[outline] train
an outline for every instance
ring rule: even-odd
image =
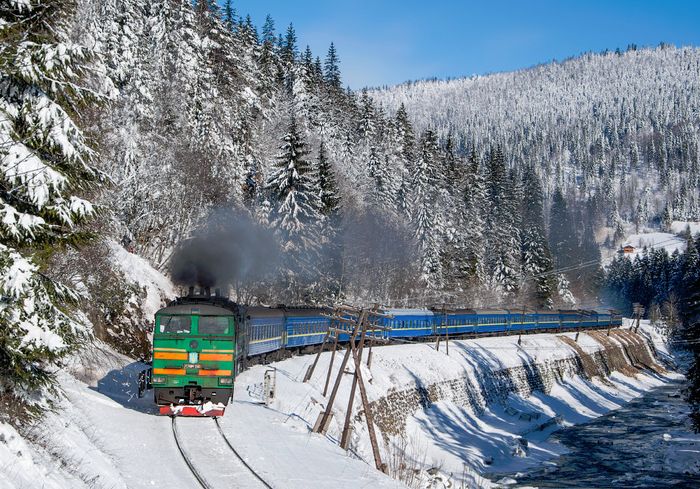
[[[240,305],[207,288],[190,289],[188,294],[175,300],[156,313],[152,353],[152,365],[147,383],[153,391],[155,401],[163,415],[204,416],[219,416],[232,398],[236,374],[252,359],[267,360],[297,351],[308,351],[322,344],[330,325],[330,309],[318,307],[268,307]],[[614,311],[576,310],[552,310],[540,311],[485,309],[447,309],[441,307],[418,309],[381,309],[378,318],[382,337],[388,341],[426,340],[446,335],[454,337],[610,328],[622,326],[622,318]]]

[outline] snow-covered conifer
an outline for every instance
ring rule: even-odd
[[[102,178],[92,165],[94,154],[80,125],[79,111],[111,93],[111,82],[104,77],[105,69],[91,50],[72,41],[69,30],[75,2],[63,0],[11,0],[0,7],[0,178],[1,193],[0,246],[0,340],[0,392],[28,400],[28,392],[51,385],[52,368],[88,333],[83,324],[71,311],[69,304],[76,297],[75,293],[42,273],[42,262],[37,256],[82,240],[79,225],[94,214],[93,204],[79,196]]]
[[[440,289],[442,285],[442,265],[440,261],[440,243],[438,236],[440,223],[434,207],[435,199],[437,195],[437,178],[436,169],[438,157],[437,135],[428,129],[423,135],[420,141],[420,150],[414,170],[412,190],[412,220],[415,231],[415,237],[421,253],[421,266],[422,280],[429,289]]]
[[[518,232],[515,222],[515,204],[512,197],[512,185],[508,176],[503,153],[499,146],[492,150],[487,164],[486,185],[486,194],[489,210],[486,214],[486,264],[492,288],[503,291],[506,295],[514,293],[518,287],[518,256],[519,252],[518,239]]]
[[[297,125],[296,119],[292,115],[276,160],[274,171],[267,180],[266,188],[269,193],[271,208],[269,220],[270,225],[278,236],[283,250],[290,259],[288,265],[288,285],[291,289],[298,285],[300,277],[316,276],[321,245],[320,233],[323,220],[321,209],[322,203],[319,190],[318,177],[311,164],[306,158],[310,153]]]
[[[325,61],[325,73],[324,71],[325,80],[330,87],[339,91],[342,88],[341,83],[341,75],[339,66],[340,62],[334,43],[331,43]]]

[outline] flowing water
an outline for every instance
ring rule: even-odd
[[[688,418],[689,407],[682,398],[680,392],[683,387],[682,383],[673,383],[652,391],[617,410],[588,423],[565,429],[554,434],[551,439],[563,444],[570,452],[541,467],[526,473],[499,475],[494,479],[509,483],[510,487],[570,488],[651,488],[674,487],[700,488],[700,437],[692,433]]]

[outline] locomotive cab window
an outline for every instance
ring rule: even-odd
[[[161,316],[159,329],[160,333],[183,334],[189,334],[191,330],[191,318],[188,316]]]
[[[199,334],[205,335],[218,334],[226,334],[228,331],[229,322],[228,317],[222,316],[199,316]]]

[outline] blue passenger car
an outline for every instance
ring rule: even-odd
[[[256,307],[248,307],[241,310],[242,318],[244,323],[245,339],[248,355],[253,356],[281,349],[284,345],[284,338],[285,316],[283,310],[274,308]]]
[[[433,312],[427,309],[388,309],[381,312],[391,316],[390,318],[385,318],[383,322],[384,326],[391,328],[387,333],[387,337],[417,337],[430,336],[434,334],[434,316]]]
[[[459,309],[447,310],[440,308],[427,309],[386,309],[381,311],[384,315],[377,320],[380,325],[388,329],[379,334],[387,338],[424,338],[434,336],[453,335],[517,334],[545,330],[550,330],[618,327],[622,324],[621,318],[610,311],[596,311],[574,310],[543,311],[484,309]],[[291,308],[241,307],[242,330],[240,334],[246,345],[248,356],[254,356],[286,348],[299,348],[322,343],[330,326],[329,310],[320,308]],[[349,340],[349,335],[341,334],[339,338],[340,342]]]
[[[298,347],[322,343],[330,325],[330,321],[326,314],[326,309],[318,309],[302,308],[296,309],[284,308],[286,319],[285,318],[286,341],[285,347]]]

